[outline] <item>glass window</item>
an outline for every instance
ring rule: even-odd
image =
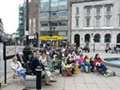
[[[106,17],[106,27],[110,27],[111,23],[111,17],[112,16],[108,15]]]
[[[100,27],[100,19],[101,17],[100,16],[96,16],[96,27]]]
[[[58,21],[60,27],[61,26],[67,26],[68,24],[69,23],[65,20],[61,20],[63,21]]]
[[[85,42],[90,42],[90,34],[86,34],[85,37]]]
[[[49,22],[41,22],[41,25],[42,27],[50,25],[49,24]]]
[[[110,44],[111,40],[111,35],[110,34],[106,34],[104,38],[104,42],[106,43],[109,42]]]
[[[49,9],[49,0],[41,0],[40,4],[41,2],[41,5],[40,6],[42,7],[40,7],[41,11],[48,11]]]
[[[58,2],[60,6],[67,5],[67,0],[59,0],[59,2]]]
[[[61,16],[68,16],[68,12],[66,11],[60,11],[56,13],[58,14],[56,15]]]
[[[86,27],[89,27],[90,25],[90,17],[86,17]]]
[[[117,43],[120,43],[120,32],[117,36]]]
[[[118,14],[118,21],[119,19],[118,24],[120,27],[120,14]]]
[[[50,26],[57,26],[58,24],[58,22],[56,21],[51,21],[50,24],[51,22]]]
[[[100,34],[95,34],[94,38],[94,42],[95,42],[99,43],[100,41]]]
[[[76,27],[80,26],[79,25],[79,17],[74,18],[76,19]]]
[[[96,7],[96,15],[100,15],[100,7]]]
[[[76,7],[76,14],[79,14],[79,7]]]
[[[79,34],[75,34],[74,37],[74,42],[78,48],[79,44],[80,46],[80,35]]]
[[[85,11],[85,13],[88,17],[90,15],[91,11],[91,6],[86,6],[84,7]]]
[[[49,16],[49,12],[41,12],[40,15],[42,17]]]
[[[51,16],[57,16],[57,12],[55,11],[51,11]]]
[[[112,10],[113,4],[108,4],[104,7],[106,7],[106,14],[109,15],[111,14]]]
[[[58,0],[51,0],[51,7],[57,7],[58,5]]]

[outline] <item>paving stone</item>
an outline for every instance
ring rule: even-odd
[[[61,76],[57,77],[57,81],[56,83],[52,83],[52,86],[47,86],[43,85],[42,88],[42,90],[120,90],[120,77],[109,77],[107,78],[101,75],[99,75],[95,73],[81,73],[76,75],[75,75],[72,77],[63,77]],[[11,80],[10,84],[4,88],[1,89],[3,90],[21,90],[25,87],[23,83],[21,83],[19,79],[17,80]]]

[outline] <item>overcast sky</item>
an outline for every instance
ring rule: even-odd
[[[18,11],[19,3],[20,3],[24,0],[0,0],[0,17],[2,20],[4,25],[4,29],[6,33],[10,33],[11,35],[11,33],[16,32],[16,31],[18,27]]]

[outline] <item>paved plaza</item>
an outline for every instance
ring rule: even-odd
[[[56,83],[52,83],[52,86],[47,86],[43,85],[42,88],[42,90],[120,90],[120,69],[118,68],[113,67],[109,67],[110,70],[111,68],[111,70],[116,72],[117,74],[117,76],[113,77],[106,77],[101,75],[97,73],[86,73],[80,72],[80,74],[76,74],[71,77],[65,77],[58,75],[57,76],[57,81]],[[12,76],[11,79],[9,75],[8,83],[7,85],[3,85],[2,89],[0,90],[23,90],[21,89],[25,88],[25,84],[22,80],[18,79],[12,79]],[[85,54],[92,55],[96,53],[94,53],[87,53]],[[111,56],[111,55],[115,56],[117,55],[110,54],[106,54],[108,55],[107,56]],[[103,57],[106,56],[105,54],[103,56],[103,53],[101,53]]]
[[[119,76],[111,77],[106,77],[101,75],[97,73],[86,73],[80,72],[80,74],[77,74],[71,77],[69,77],[57,76],[57,81],[56,83],[52,83],[52,86],[44,86],[43,84],[42,90],[120,90],[120,78]],[[4,90],[21,90],[25,87],[23,82],[21,80],[17,79],[15,80],[11,79],[9,83],[8,81],[8,85],[1,89]]]

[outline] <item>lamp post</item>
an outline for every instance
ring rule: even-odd
[[[93,52],[95,52],[95,46],[94,39],[94,35],[95,34],[91,33],[92,39],[93,48]]]
[[[26,45],[29,45],[29,32],[28,34],[29,30],[29,0],[26,0],[26,29],[25,33],[26,37]]]
[[[2,40],[1,38],[2,38],[1,34],[2,36],[2,32],[0,30],[0,42],[1,44]],[[0,66],[2,65],[1,61],[1,57],[0,60]],[[1,88],[1,79],[0,81],[0,90]],[[1,72],[0,74],[0,79],[1,77]],[[0,67],[0,68],[1,68],[2,67]]]
[[[51,0],[49,0],[49,28],[50,36],[52,36],[52,32],[51,19]]]

